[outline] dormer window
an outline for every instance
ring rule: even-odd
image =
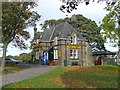
[[[77,35],[75,33],[74,40],[74,44],[77,44]]]
[[[77,35],[75,33],[75,35],[71,37],[71,44],[77,44]]]

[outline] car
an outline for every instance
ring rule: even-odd
[[[6,58],[5,61],[6,64],[18,64],[19,62],[19,61],[12,58]]]

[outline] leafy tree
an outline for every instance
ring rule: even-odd
[[[98,44],[96,46],[100,49],[105,49],[104,46],[104,40],[103,40],[101,35],[100,32],[100,28],[98,28],[98,25],[94,22],[96,21],[93,21],[79,14],[78,15],[74,15],[70,18],[59,19],[57,20],[54,19],[50,20],[46,20],[43,25],[43,29],[47,28],[48,24],[51,28],[51,26],[54,26],[62,22],[66,22],[65,21],[72,25],[81,35],[82,33],[82,36],[86,38],[90,44],[93,43]]]
[[[2,17],[1,19],[2,15],[2,5],[0,1],[0,44],[2,41]]]
[[[119,40],[118,43],[119,47],[120,45],[120,39],[119,41],[120,33],[120,1],[119,0],[116,2],[117,3],[113,5],[109,4],[107,5],[106,10],[107,10],[110,12],[103,18],[102,23],[100,27],[102,27],[100,28],[104,30],[103,35],[104,33],[104,38],[106,39],[107,38],[114,39],[114,41]]]
[[[4,70],[5,63],[6,51],[7,47],[10,42],[13,42],[14,44],[14,46],[18,46],[21,49],[26,49],[27,47],[24,42],[30,38],[29,32],[25,31],[25,28],[29,26],[34,25],[37,20],[39,20],[40,16],[40,15],[33,11],[31,11],[31,8],[34,8],[36,5],[36,3],[30,2],[2,2],[2,32],[3,38],[2,36],[3,50],[3,59],[1,63],[1,69],[2,67],[1,72],[5,71]]]
[[[28,53],[23,53],[18,56],[18,59],[22,61],[28,62],[31,61],[32,57],[32,52]]]
[[[19,55],[14,56],[10,55],[9,55],[5,57],[12,58],[13,58],[20,61],[21,62],[26,61],[24,62],[28,62],[31,61],[32,57],[32,52],[28,53],[22,53]]]
[[[119,31],[120,25],[120,0],[59,0],[65,4],[61,5],[60,9],[63,13],[68,12],[66,13],[70,13],[74,10],[78,8],[77,7],[80,3],[84,3],[83,2],[87,5],[91,3],[92,2],[90,1],[99,3],[104,2],[106,2],[106,7],[104,8],[108,11],[110,11],[110,13],[105,16],[103,20],[103,24],[101,26],[103,30],[104,28],[104,33],[105,37],[103,38],[107,39],[105,38],[115,39],[113,40],[119,39],[119,38],[120,36],[120,29]],[[120,47],[120,39],[118,42],[118,44]]]
[[[79,4],[84,2],[86,5],[89,5],[91,2],[97,2],[97,3],[100,3],[100,2],[106,2],[107,5],[114,5],[117,2],[117,0],[60,0],[61,2],[64,3],[64,4],[61,5],[60,7],[60,9],[64,14],[66,11],[67,13],[71,13],[73,10],[76,10]],[[119,0],[118,1],[119,1]]]

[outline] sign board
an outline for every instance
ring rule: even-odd
[[[59,49],[58,53],[58,57],[61,57],[61,51]]]
[[[35,51],[38,51],[40,49],[38,48],[34,48]]]
[[[81,47],[78,45],[68,45],[67,47],[71,49],[79,49]]]
[[[32,45],[33,47],[37,47],[42,45],[42,43],[36,43]]]

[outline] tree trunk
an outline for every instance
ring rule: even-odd
[[[5,68],[5,63],[6,53],[7,45],[9,44],[5,43],[3,45],[3,52],[1,64],[1,68],[0,72],[3,73]]]

